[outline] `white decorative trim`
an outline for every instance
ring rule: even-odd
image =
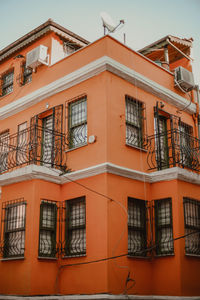
[[[92,294],[88,295],[64,295],[60,296],[56,295],[50,296],[22,296],[24,297],[18,296],[12,296],[0,295],[0,300],[19,300],[23,298],[25,300],[32,300],[30,299],[37,300],[128,300],[126,299],[135,300],[200,300],[200,296],[188,296],[190,297],[184,296],[167,296],[147,295],[128,295],[120,294],[122,295],[102,294],[98,294],[90,295]]]
[[[150,183],[154,183],[164,181],[179,180],[195,184],[200,185],[200,175],[196,173],[177,167],[167,169],[150,173],[147,173],[127,168],[107,162],[70,173],[63,174],[58,170],[48,168],[43,166],[31,165],[0,175],[0,186],[2,186],[33,179],[41,179],[50,182],[58,184],[64,184],[72,181],[76,181],[82,179],[106,173],[112,174],[134,180]]]
[[[139,73],[136,72],[132,69],[127,67],[107,56],[104,56],[69,74],[39,89],[0,108],[0,120],[4,119],[26,109],[47,98],[82,82],[106,70],[120,77],[144,90],[173,105],[180,109],[184,108],[188,104],[188,100],[181,96],[162,86]],[[192,102],[185,111],[192,114],[196,112],[196,105]]]

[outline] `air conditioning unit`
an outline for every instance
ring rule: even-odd
[[[175,69],[175,86],[179,86],[180,87],[186,92],[193,90],[195,86],[194,80],[193,73],[189,71],[181,66],[180,66]]]
[[[26,67],[30,67],[30,68],[34,69],[40,65],[43,64],[48,65],[49,63],[49,55],[47,53],[48,47],[41,45],[40,45],[26,54]]]

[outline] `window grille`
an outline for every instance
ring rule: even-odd
[[[156,254],[159,255],[173,254],[174,252],[173,237],[172,214],[172,202],[170,198],[165,199],[155,200],[155,224]]]
[[[23,71],[22,78],[22,85],[24,85],[32,81],[32,69],[27,67],[26,68],[26,63],[24,63],[22,67],[22,73]]]
[[[180,139],[180,163],[185,166],[190,166],[192,165],[193,157],[193,141],[192,137],[193,131],[192,127],[182,122],[179,123]]]
[[[195,200],[190,198],[184,197],[183,199],[184,211],[185,231],[185,236],[186,234],[185,241],[185,250],[186,254],[196,255],[200,255],[200,201]]]
[[[68,110],[68,114],[69,140],[69,148],[72,148],[77,147],[83,145],[87,143],[87,101],[86,96],[83,96],[83,97],[77,100],[70,103],[69,102]]]
[[[2,96],[6,95],[12,92],[13,90],[13,83],[14,75],[14,71],[11,71],[2,76],[2,88],[1,86],[2,92]]]
[[[16,165],[20,165],[22,162],[26,160],[27,152],[27,134],[28,136],[27,127],[27,122],[21,123],[23,124],[18,125],[17,142],[16,162]]]
[[[15,199],[17,200],[6,202],[5,201],[2,205],[2,220],[3,226],[2,226],[4,234],[3,239],[3,257],[7,258],[8,257],[22,257],[24,256],[25,244],[25,226],[26,206],[26,202],[22,199]]]
[[[85,201],[85,197],[80,197],[75,199],[69,200],[66,201],[66,244],[65,248],[66,256],[77,256],[84,255],[86,252],[86,222]]]
[[[146,201],[128,197],[128,254],[131,256],[146,256],[146,251],[145,251],[147,246],[146,239],[146,208]]]
[[[40,207],[40,220],[39,241],[39,256],[46,257],[55,257],[56,253],[56,238],[57,218],[57,207],[56,202],[55,202],[48,200],[42,200]]]
[[[126,95],[125,99],[126,103],[126,144],[133,146],[135,146],[140,148],[144,148],[144,104],[141,102],[131,97]]]
[[[7,170],[8,161],[9,147],[9,131],[7,131],[0,134],[0,173],[1,173]]]

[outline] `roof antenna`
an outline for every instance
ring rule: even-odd
[[[114,21],[112,19],[109,14],[105,12],[101,12],[101,14],[100,14],[103,24],[104,31],[104,35],[106,35],[106,28],[108,33],[113,33],[120,25],[125,23],[125,21],[124,20],[120,20],[119,22],[120,23],[116,25]]]

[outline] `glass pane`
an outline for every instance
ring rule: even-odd
[[[84,144],[87,142],[87,124],[83,124],[85,125],[78,126],[72,129],[71,133],[71,137],[72,141],[71,141],[73,146],[76,146]]]
[[[85,229],[77,229],[79,230],[74,230],[71,232],[70,243],[70,254],[78,254],[85,253],[86,251],[86,234]]]
[[[194,234],[189,235],[185,237],[185,247],[186,253],[190,254],[194,254],[199,255],[200,253],[200,233],[193,233],[196,230],[192,229],[186,229],[185,232],[186,235],[190,233],[192,233]]]
[[[199,209],[199,205],[195,203],[191,202],[185,202],[184,205],[185,212],[185,216],[186,220],[185,219],[186,225],[195,227],[199,228],[200,226]]]
[[[6,231],[10,231],[16,229],[24,228],[25,226],[25,204],[19,204],[21,205],[17,205],[7,208],[6,223],[7,223],[6,230]]]
[[[71,104],[71,127],[73,127],[82,123],[86,121],[87,119],[87,103],[84,99],[84,101],[78,101],[74,103]]]
[[[73,203],[73,206],[72,204],[70,210],[70,214],[69,221],[70,227],[82,226],[85,225],[85,203],[83,202],[79,202],[77,203]]]
[[[8,234],[8,238],[5,240],[4,253],[5,256],[12,256],[23,255],[24,253],[25,236],[25,232],[24,231],[20,231],[18,232],[13,232]]]
[[[159,201],[158,208],[158,218],[157,223],[158,221],[158,226],[163,225],[170,225],[171,221],[171,206],[170,201],[161,201],[160,203]]]
[[[42,231],[44,230],[40,231],[40,253],[45,254],[52,254],[52,249],[53,245],[52,241],[51,232],[47,231]]]
[[[160,254],[169,253],[173,252],[173,242],[172,229],[170,228],[162,228],[159,233],[160,236],[159,241],[159,249]]]
[[[141,221],[142,219],[141,212],[142,214],[141,210],[141,206],[138,205],[134,202],[130,202],[129,200],[128,209],[128,224],[129,226],[133,226],[141,228],[143,227],[143,225]]]
[[[53,229],[55,226],[56,217],[55,212],[55,205],[49,204],[42,204],[42,227],[51,228]]]

